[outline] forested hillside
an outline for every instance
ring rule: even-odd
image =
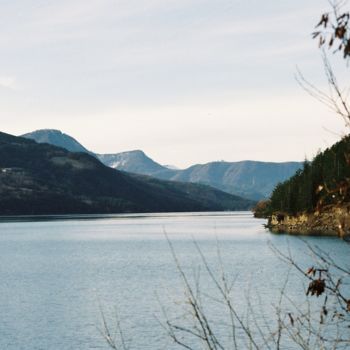
[[[0,215],[68,214],[83,213],[157,212],[202,211],[243,210],[251,208],[254,202],[216,190],[207,186],[200,186],[196,184],[184,184],[150,179],[146,177],[138,177],[107,167],[94,157],[85,153],[75,153],[46,143],[40,144],[28,139],[17,137],[0,132]]]
[[[288,180],[277,185],[272,194],[269,202],[264,210],[269,214],[279,212],[293,215],[303,212],[310,212],[319,210],[330,205],[338,205],[350,201],[350,136],[348,135],[340,141],[316,156],[312,162],[305,162],[302,170],[298,170],[295,175]]]

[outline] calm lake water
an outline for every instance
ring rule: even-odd
[[[8,220],[0,222],[0,349],[25,350],[108,349],[98,331],[101,321],[100,306],[104,311],[108,321],[113,327],[115,312],[119,316],[126,340],[130,345],[130,349],[173,349],[174,347],[157,319],[163,320],[162,307],[172,315],[182,315],[181,303],[184,299],[184,290],[164,232],[169,236],[183,269],[192,282],[199,275],[200,288],[207,294],[215,293],[215,288],[203,268],[198,273],[201,260],[193,241],[198,243],[210,266],[216,271],[220,268],[218,250],[225,272],[234,279],[234,299],[238,310],[245,314],[247,306],[246,300],[249,292],[255,306],[258,294],[266,308],[264,312],[270,312],[269,307],[279,298],[279,292],[289,267],[280,262],[269,246],[269,242],[284,250],[289,246],[297,260],[305,267],[312,265],[311,260],[305,253],[305,244],[296,237],[269,234],[263,227],[264,220],[255,220],[249,212],[230,213],[132,215],[83,217],[35,218],[27,218],[20,221]],[[338,260],[348,264],[350,246],[335,238],[308,237],[307,241],[317,245],[336,256]],[[293,283],[290,292],[295,297],[304,295],[302,282],[292,270],[289,277]],[[222,312],[215,302],[207,301],[206,305],[210,318],[221,321]],[[225,333],[223,325],[217,331]]]

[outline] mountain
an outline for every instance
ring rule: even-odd
[[[231,194],[237,195],[254,200],[258,200],[268,198],[277,184],[286,180],[302,167],[302,162],[288,162],[278,163],[251,161],[229,162],[212,162],[205,164],[200,164],[194,165],[184,170],[174,169],[162,165],[149,158],[143,151],[138,150],[134,151],[112,154],[95,154],[95,156],[108,166],[120,170],[133,173],[147,175],[160,179],[165,180],[187,182],[205,184]],[[62,137],[60,144],[55,137],[56,144],[73,151],[73,146],[77,143],[83,148],[77,141],[72,138],[68,141],[67,137],[63,138],[63,134],[59,132],[50,130],[40,130],[23,136],[29,135],[38,142],[49,139],[49,137],[37,136],[47,133],[48,135],[54,132],[57,138]]]
[[[93,155],[98,158],[101,162],[110,167],[120,170],[133,173],[148,175],[167,169],[154,161],[150,158],[141,150],[137,150],[113,154],[96,154],[88,150],[74,138],[58,130],[52,129],[41,129],[21,135],[21,137],[34,140],[39,143],[46,143],[60,147],[72,152],[84,152]]]
[[[170,176],[170,180],[206,184],[226,192],[257,200],[269,197],[276,184],[288,178],[296,172],[302,165],[300,162],[290,162],[278,163],[253,161],[225,162],[220,162],[212,162],[205,164],[194,165],[187,169],[178,171],[174,175]],[[158,173],[158,178],[168,178],[169,172]]]
[[[64,133],[59,130],[51,129],[43,129],[37,130],[32,132],[21,135],[21,137],[34,140],[39,143],[46,143],[67,149],[68,151],[75,152],[82,152],[91,154],[93,153],[89,151],[76,140],[72,137]]]
[[[124,171],[138,174],[151,175],[158,172],[165,170],[164,167],[154,161],[146,155],[143,151],[139,150],[130,151],[114,154],[97,154],[97,156],[100,160],[104,164],[113,168]]]
[[[41,144],[28,139],[0,133],[0,215],[62,214],[83,213],[157,212],[242,210],[250,208],[254,202],[204,186],[192,184],[185,184],[153,179],[145,176],[133,175],[113,169],[104,165],[93,156],[86,153],[77,153],[45,143]]]
[[[163,167],[164,167],[171,170],[180,170],[180,168],[176,166],[172,165],[170,165],[166,164],[168,165],[163,165]]]
[[[212,162],[205,164],[197,164],[183,170],[175,169],[170,169],[155,162],[140,151],[133,151],[104,156],[105,155],[97,155],[100,160],[106,165],[116,169],[134,173],[150,175],[159,179],[186,182],[205,184],[223,191],[246,198],[257,200],[268,198],[277,184],[287,179],[303,166],[301,162],[284,162],[280,163],[251,161],[229,162]],[[139,152],[137,158],[133,153]]]

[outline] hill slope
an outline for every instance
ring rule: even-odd
[[[339,204],[350,201],[350,136],[347,136],[323,152],[317,155],[311,163],[305,163],[303,169],[298,171],[295,175],[283,183],[279,184],[271,194],[270,212],[281,211],[290,214],[296,214],[302,212],[311,212],[320,209],[325,206]]]
[[[285,182],[278,185],[273,192],[269,201],[258,204],[255,214],[257,216],[264,216],[269,218],[268,225],[271,230],[278,232],[286,232],[300,234],[318,234],[337,235],[345,239],[350,239],[350,136],[346,136],[340,141],[315,157],[311,163],[305,163],[303,168]]]
[[[135,151],[125,152],[113,154],[96,154],[95,156],[108,166],[123,171],[150,176],[165,180],[178,181],[205,184],[231,194],[237,195],[254,200],[258,200],[269,197],[272,191],[277,184],[287,179],[303,166],[301,162],[290,162],[278,163],[251,161],[229,162],[212,162],[205,164],[197,164],[183,170],[171,169],[156,162],[150,158],[142,151],[137,150]],[[66,134],[59,134],[53,130],[40,130],[35,132],[24,135],[23,136],[29,135],[38,142],[47,142],[51,143],[49,135],[55,132],[55,144],[63,147],[69,150],[74,151],[75,144],[77,141],[71,138],[69,143],[66,137],[62,142],[58,142],[56,138],[62,137]],[[81,146],[78,151],[83,151],[84,147],[79,144]],[[43,137],[45,133],[49,136]]]
[[[166,172],[155,174],[158,178],[165,178],[177,181],[201,183],[214,187],[226,192],[257,200],[268,197],[271,193],[277,183],[291,176],[300,167],[302,163],[296,162],[275,163],[252,161],[242,161],[240,162],[213,162],[205,164],[195,165],[185,170],[177,171],[173,174]]]
[[[28,139],[31,139],[39,143],[46,143],[67,149],[68,151],[75,152],[82,152],[91,154],[93,153],[89,151],[75,139],[67,134],[63,133],[59,130],[51,129],[42,129],[31,132],[20,136]]]
[[[139,150],[134,150],[136,151],[131,151],[113,154],[97,154],[98,159],[106,165],[115,169],[138,174],[151,175],[158,172],[166,170],[166,168],[157,163],[147,156],[143,151]]]
[[[141,177],[131,176],[127,174],[105,166],[93,156],[85,153],[74,153],[58,147],[47,144],[39,144],[34,141],[6,134],[0,132],[0,215],[39,214],[140,212],[200,211],[217,210],[240,210],[247,209],[252,206],[253,202],[206,187],[201,186],[167,182]]]

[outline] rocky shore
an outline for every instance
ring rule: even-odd
[[[316,211],[313,213],[302,213],[294,216],[282,213],[276,213],[269,217],[267,226],[272,232],[279,233],[286,233],[304,235],[315,235],[336,236],[345,239],[350,239],[350,204],[339,206],[331,206],[323,208],[322,211]]]

